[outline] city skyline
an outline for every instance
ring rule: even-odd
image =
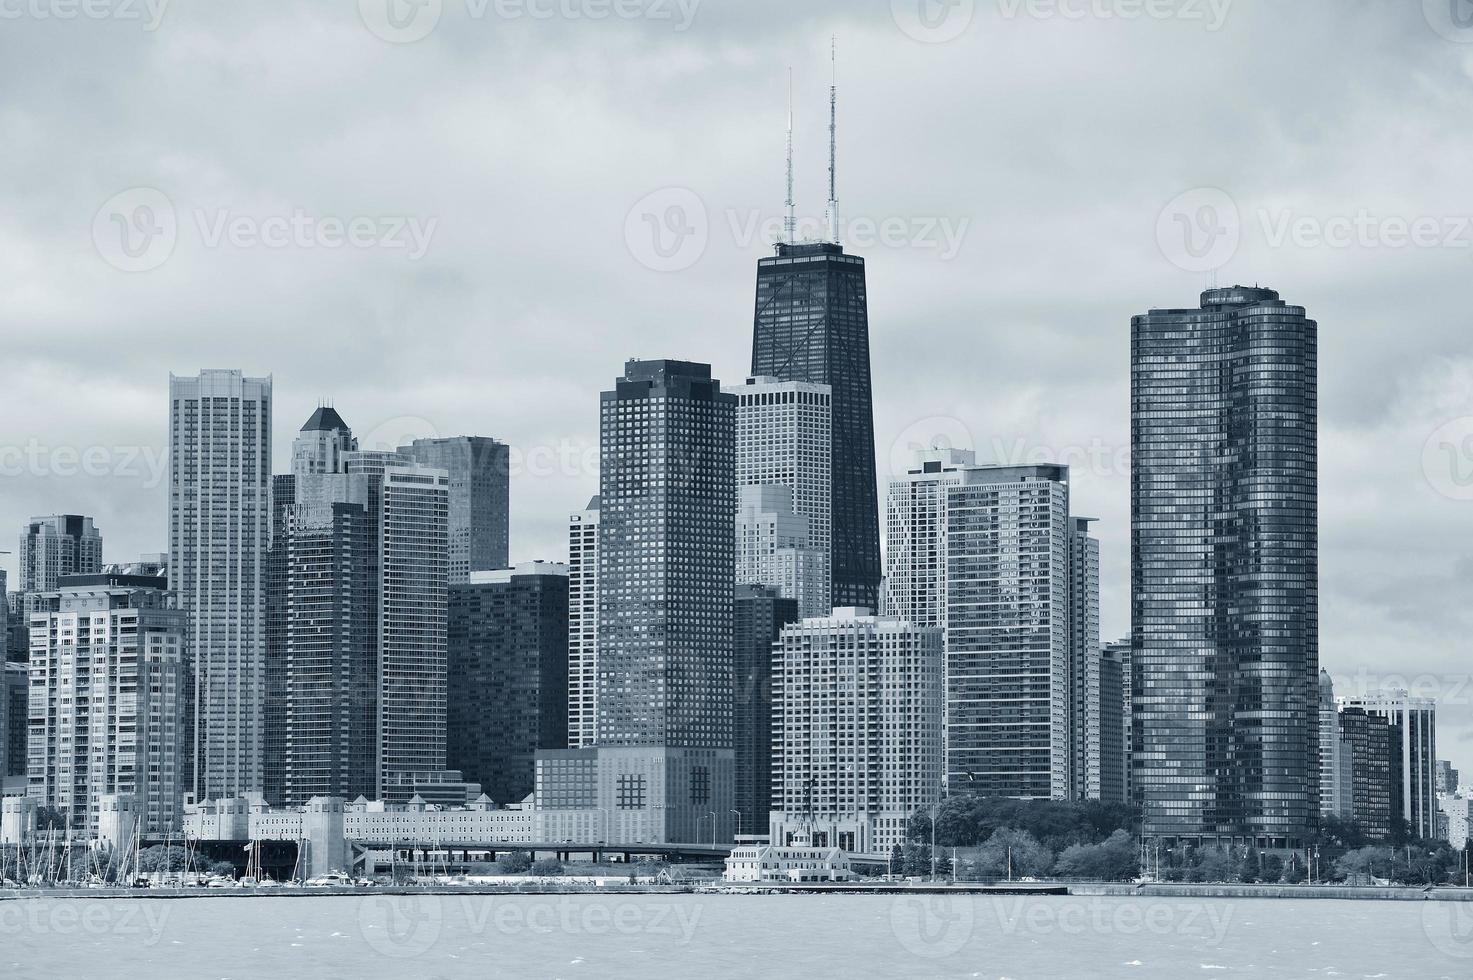
[[[536,114],[552,131],[510,160],[496,150],[460,147],[470,165],[392,153],[382,162],[404,190],[389,194],[310,157],[322,136],[307,128],[308,161],[292,177],[276,149],[245,148],[200,122],[200,108],[178,93],[143,119],[124,97],[138,91],[151,59],[98,42],[97,58],[120,82],[109,123],[221,165],[231,191],[214,190],[140,154],[100,179],[79,162],[62,164],[16,212],[34,286],[13,303],[14,316],[52,329],[16,332],[15,449],[33,435],[48,449],[42,475],[7,478],[0,519],[14,529],[40,512],[87,513],[105,530],[108,561],[165,548],[161,487],[147,475],[167,436],[156,415],[161,377],[219,364],[276,377],[275,473],[286,473],[289,434],[325,394],[389,450],[405,436],[481,433],[552,460],[548,477],[513,469],[513,560],[565,557],[566,517],[596,491],[595,473],[580,461],[597,440],[582,397],[606,382],[607,364],[632,355],[699,358],[729,382],[748,374],[752,263],[771,249],[732,230],[781,218],[784,67],[795,66],[798,212],[817,222],[824,203],[828,35],[840,34],[839,179],[846,218],[971,219],[958,251],[853,243],[869,272],[879,483],[887,483],[892,446],[915,438],[968,436],[983,462],[1014,450],[1072,457],[1075,509],[1100,518],[1103,637],[1128,631],[1128,431],[1124,344],[1129,316],[1150,305],[1185,306],[1211,282],[1267,282],[1327,325],[1321,381],[1322,663],[1340,680],[1430,677],[1453,702],[1440,715],[1445,755],[1473,769],[1469,702],[1457,642],[1465,627],[1459,525],[1466,503],[1448,471],[1425,473],[1422,452],[1442,426],[1473,413],[1473,365],[1464,353],[1453,289],[1467,249],[1338,247],[1271,240],[1284,212],[1322,222],[1369,211],[1409,219],[1473,213],[1468,188],[1440,160],[1464,159],[1461,133],[1435,124],[1463,104],[1461,49],[1427,27],[1420,10],[1338,10],[1309,2],[1284,11],[1237,3],[1215,35],[1199,24],[1109,23],[1088,54],[1069,42],[1071,23],[977,13],[968,34],[980,46],[918,43],[882,9],[872,16],[830,5],[795,13],[755,3],[740,11],[709,7],[678,37],[668,25],[610,23],[596,36],[575,23],[469,25],[481,45],[536,44],[536,59],[562,44],[606,97],[558,86],[549,67],[498,82],[530,95],[527,109],[506,106],[470,131]],[[312,214],[407,213],[440,218],[432,248],[414,264],[390,253],[205,246],[196,219],[226,209],[259,219],[300,206]],[[179,245],[162,267],[129,275],[99,258],[89,223],[109,197],[137,185],[165,190],[180,218]],[[691,189],[709,215],[707,249],[689,268],[662,274],[629,253],[623,222],[644,197],[670,187]],[[1186,271],[1161,252],[1156,222],[1180,193],[1216,186],[1242,215],[1240,248],[1216,271]],[[386,46],[347,12],[322,22],[346,42],[328,68],[381,58],[391,79],[431,48],[467,73],[450,19],[420,45]],[[937,120],[961,110],[992,132],[1014,133],[1025,116],[1058,115],[1099,149],[1083,157],[1034,139],[978,142],[937,133]],[[562,201],[544,193],[524,204],[505,188],[534,186],[553,156],[574,156],[595,137],[607,146],[608,172]],[[692,60],[667,68],[680,85],[641,87],[617,62],[638,55],[642,31],[677,38]],[[537,268],[552,236],[590,266],[584,290],[550,298]],[[42,91],[27,65],[50,51],[44,37],[9,62],[9,98],[45,107],[77,90]],[[1360,71],[1382,94],[1346,90],[1318,69],[1372,35],[1379,40]],[[553,120],[522,85],[542,85],[602,117],[594,128]],[[82,371],[71,346],[100,332],[145,341]],[[59,447],[109,450],[107,477],[68,477]],[[503,179],[454,202],[433,188],[495,163]],[[1159,67],[1191,76],[1190,95],[1160,92],[1135,65],[1149,51]],[[225,41],[243,14],[169,13],[195,29]],[[660,159],[673,135],[733,134],[674,162]],[[1149,92],[1184,120],[1174,133],[1158,132],[1135,96]],[[1108,132],[1131,132],[1133,149],[1094,180]],[[426,147],[443,147],[444,136],[406,118],[401,100],[380,103]],[[1409,132],[1421,149],[1414,164],[1383,149],[1385,132]],[[456,364],[404,337],[494,354]],[[471,85],[456,85],[446,109],[457,115],[486,107]],[[1081,79],[1107,61],[1118,80],[1107,93],[1087,93]],[[371,116],[348,112],[342,126],[370,141],[384,137]],[[1309,102],[1340,123],[1326,130],[1296,125]],[[1059,79],[998,100],[1010,77]],[[960,105],[938,106],[925,93],[955,79]],[[22,187],[36,160],[22,152],[4,165]],[[561,234],[563,207],[575,209],[587,243]],[[262,36],[290,39],[296,26],[266,15]],[[695,94],[724,111],[721,126],[692,109]],[[717,328],[690,335],[708,310],[720,309]],[[1207,55],[1248,37],[1231,60]]]

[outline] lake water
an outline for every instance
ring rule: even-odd
[[[453,895],[307,897],[0,901],[0,977],[51,980],[74,978],[339,978],[482,977],[652,978],[789,977],[1137,978],[1458,978],[1473,978],[1473,903],[1423,902],[955,896]]]

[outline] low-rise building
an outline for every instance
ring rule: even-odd
[[[849,860],[845,852],[836,847],[785,846],[769,844],[751,844],[735,847],[725,863],[724,881],[733,882],[788,882],[843,881],[854,877]]]

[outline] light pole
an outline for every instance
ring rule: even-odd
[[[930,879],[933,884],[936,878],[936,824],[938,804],[933,804],[931,811],[931,844],[930,848],[931,854],[931,870]]]
[[[717,821],[718,817],[716,812],[712,811],[709,814],[712,820],[711,831],[711,846],[714,850],[716,846],[717,830]]]
[[[742,826],[742,813],[737,809],[733,808],[729,812],[733,813],[736,817],[735,828],[736,826],[736,836],[741,836]]]

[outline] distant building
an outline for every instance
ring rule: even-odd
[[[1384,718],[1390,728],[1390,757],[1391,811],[1393,820],[1405,821],[1408,832],[1421,838],[1433,838],[1437,835],[1436,768],[1436,703],[1430,699],[1412,698],[1400,690],[1362,697],[1345,698],[1342,703],[1347,707],[1361,708],[1369,714]]]
[[[758,259],[751,376],[830,386],[831,417],[831,603],[840,606],[877,609],[879,585],[882,577],[865,267],[863,258],[846,253],[841,244],[829,242],[778,243],[775,256]]]
[[[736,429],[736,482],[738,489],[754,486],[782,486],[790,492],[783,513],[795,514],[802,522],[806,548],[812,549],[818,570],[804,595],[786,589],[782,594],[798,600],[808,616],[825,614],[832,608],[830,574],[832,535],[832,401],[830,385],[753,376],[743,385],[726,389],[737,398]],[[745,584],[779,584],[762,577],[742,576],[743,563],[739,543],[739,581]],[[744,509],[750,505],[745,497],[738,506]]]
[[[446,768],[447,711],[448,527],[448,474],[443,470],[411,464],[384,468],[378,548],[380,570],[378,672],[378,795],[383,799],[394,774],[435,772]]]
[[[0,683],[0,714],[5,719],[0,729],[0,754],[3,754],[4,764],[0,769],[0,786],[5,779],[18,778],[23,781],[27,774],[28,760],[29,698],[29,671],[26,662],[5,662],[1,668]]]
[[[1106,693],[1100,638],[1100,561],[1099,542],[1090,532],[1094,518],[1069,517],[1068,523],[1068,652],[1065,670],[1068,678],[1068,720],[1067,747],[1069,762],[1069,796],[1074,799],[1101,799],[1104,791],[1106,745],[1104,728],[1108,726],[1114,732],[1115,718],[1105,719],[1119,708],[1118,686]]]
[[[267,575],[267,679],[264,793],[269,802],[301,807],[317,796],[355,796],[376,792],[378,635],[377,618],[379,595],[376,557],[379,545],[374,500],[379,484],[367,474],[348,475],[345,467],[358,446],[347,424],[333,408],[319,407],[301,428],[293,445],[293,473],[273,478],[273,528]]]
[[[1128,639],[1103,646],[1100,651],[1099,672],[1100,704],[1098,738],[1099,745],[1100,787],[1098,799],[1112,803],[1128,803],[1130,798],[1131,680],[1131,647]]]
[[[768,586],[738,585],[734,609],[735,631],[735,767],[736,797],[735,808],[739,813],[737,835],[766,832],[773,799],[773,755],[780,755],[780,731],[774,732],[773,713],[781,705],[774,688],[773,666],[774,648],[784,626],[799,620],[798,600],[783,597],[778,590]]]
[[[947,561],[946,627],[948,784],[950,791],[989,796],[1062,799],[1071,796],[1071,753],[1070,698],[1075,686],[1069,669],[1074,642],[1071,626],[1071,556],[1076,532],[1069,516],[1068,467],[1054,465],[976,467],[963,470],[961,482],[949,488],[946,509]],[[1093,552],[1094,572],[1080,577],[1095,584],[1093,594],[1080,597],[1078,607],[1094,606],[1092,627],[1098,651],[1098,557]]]
[[[808,617],[825,615],[829,612],[827,552],[812,545],[809,534],[810,521],[793,510],[791,489],[780,485],[747,485],[739,489],[736,523],[736,579],[739,585],[773,586],[781,595],[797,602],[801,614]]]
[[[598,573],[599,498],[594,496],[583,511],[572,514],[569,519],[568,605],[568,696],[567,746],[571,748],[589,748],[595,743],[597,700]]]
[[[76,574],[96,574],[102,571],[102,534],[94,525],[92,518],[79,515],[57,515],[45,517],[32,517],[21,531],[18,555],[19,577],[18,589],[21,593],[54,592],[61,576]]]
[[[205,370],[196,377],[170,376],[169,499],[169,587],[188,619],[188,661],[194,674],[193,743],[186,767],[190,791],[199,799],[263,790],[264,735],[266,571],[271,525],[271,378],[249,378],[234,370]]]
[[[600,839],[653,842],[730,840],[733,829],[733,622],[735,486],[734,479],[734,397],[723,394],[708,365],[670,360],[632,361],[601,401],[596,725],[594,748],[541,751],[537,756],[536,805],[556,839]]]
[[[1454,794],[1460,789],[1460,773],[1448,760],[1436,760],[1436,785],[1438,794]]]
[[[946,520],[948,488],[960,483],[966,470],[976,467],[975,452],[961,449],[919,450],[913,467],[890,481],[887,499],[887,547],[885,555],[886,612],[918,626],[946,626],[947,549]]]
[[[101,797],[117,794],[133,796],[144,833],[161,834],[177,828],[184,791],[181,780],[186,749],[185,713],[188,696],[185,614],[170,607],[162,578],[98,575],[62,577],[59,592],[41,593],[31,619],[28,762],[30,796],[63,812],[71,827],[90,836],[97,835]]]
[[[1363,833],[1373,840],[1386,840],[1391,834],[1393,816],[1397,813],[1393,808],[1391,748],[1393,744],[1391,727],[1385,716],[1351,706],[1342,708],[1339,714],[1342,764],[1344,768],[1341,777],[1349,787],[1348,807],[1342,806],[1340,816],[1357,822]]]
[[[1445,839],[1454,847],[1460,850],[1465,850],[1469,841],[1473,838],[1473,823],[1469,822],[1473,814],[1473,800],[1463,794],[1444,793],[1438,795],[1438,804],[1446,829]]]
[[[1133,791],[1143,813],[1142,834],[1153,841],[1291,847],[1305,843],[1319,819],[1317,691],[1318,672],[1317,415],[1317,324],[1271,289],[1237,286],[1206,290],[1196,308],[1152,309],[1131,320],[1131,620],[1136,693]]]
[[[529,561],[510,569],[472,572],[469,581],[449,586],[447,765],[479,784],[494,800],[504,803],[522,800],[534,790],[536,750],[566,748],[568,689],[568,567],[561,564]]]
[[[471,572],[502,569],[509,565],[509,446],[488,437],[459,436],[446,438],[418,439],[398,450],[424,467],[445,470],[449,476],[449,583],[467,582]]]
[[[944,672],[941,631],[934,627],[915,627],[894,618],[871,616],[864,610],[836,609],[832,616],[801,621],[784,628],[773,668],[780,704],[773,723],[781,729],[773,774],[778,793],[770,819],[771,842],[776,846],[835,847],[848,852],[883,853],[904,839],[911,815],[940,801],[944,761]]]
[[[1333,681],[1327,671],[1321,670],[1319,678],[1319,792],[1321,816],[1346,816],[1346,802],[1351,797],[1344,785],[1344,778],[1349,769],[1343,756],[1339,712],[1333,689]]]

